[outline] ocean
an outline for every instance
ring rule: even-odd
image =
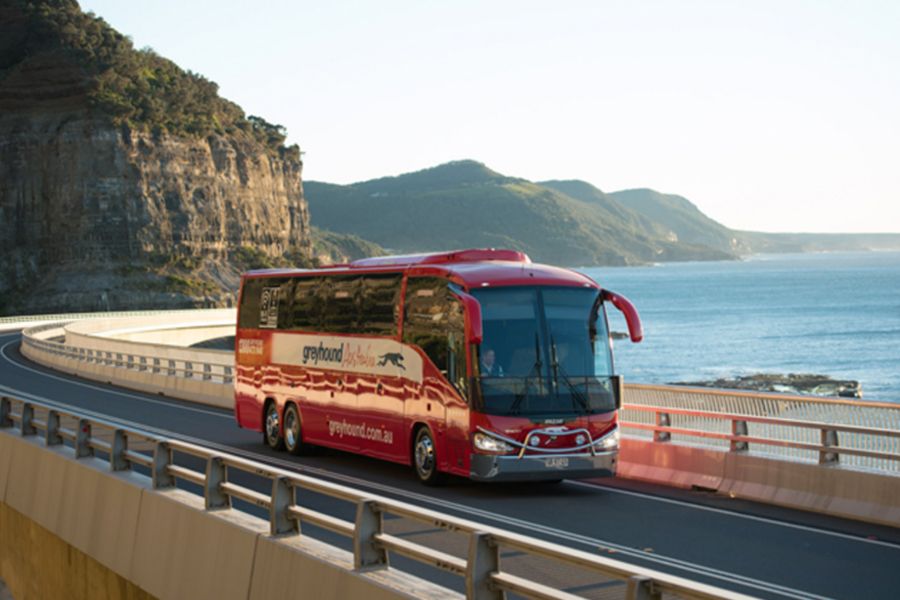
[[[645,267],[604,267],[579,269],[605,287],[628,297],[637,307],[644,325],[645,340],[636,345],[627,340],[615,340],[616,369],[628,382],[663,383],[706,380],[759,373],[813,373],[860,381],[864,399],[900,402],[900,252],[844,252],[828,253],[757,255],[742,261],[671,263]],[[609,309],[611,330],[627,332],[624,321],[615,309]]]

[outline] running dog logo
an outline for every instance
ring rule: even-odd
[[[386,354],[379,356],[381,362],[378,362],[378,366],[385,366],[389,362],[395,366],[405,371],[405,368],[403,364],[404,356],[400,353],[386,353]]]

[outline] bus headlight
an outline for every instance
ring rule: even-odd
[[[594,449],[597,451],[609,451],[616,450],[619,445],[620,432],[617,426],[616,429],[602,437],[594,443]]]
[[[513,446],[503,441],[488,435],[481,433],[475,433],[473,439],[474,445],[476,449],[487,452],[500,453],[510,452],[514,450]]]

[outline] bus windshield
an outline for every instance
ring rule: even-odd
[[[480,288],[471,292],[481,303],[483,338],[478,354],[478,380],[480,384],[475,409],[489,414],[520,415],[549,417],[606,412],[616,409],[611,379],[612,365],[605,318],[598,318],[597,311],[599,290],[590,288],[556,287],[535,287]]]

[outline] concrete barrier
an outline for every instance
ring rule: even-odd
[[[680,488],[690,488],[695,487],[716,490],[720,488],[724,475],[726,453],[718,450],[666,443],[653,443],[648,440],[635,439],[625,437],[621,439],[617,475],[624,478],[650,481]]]
[[[74,460],[74,450],[61,446],[46,447],[38,436],[23,438],[6,430],[0,432],[0,565],[0,573],[17,597],[111,598],[191,598],[203,599],[271,597],[276,590],[284,597],[344,598],[361,597],[376,599],[413,598],[457,598],[461,596],[429,582],[389,568],[376,571],[354,571],[352,554],[303,536],[269,536],[269,522],[235,510],[204,511],[204,498],[176,489],[154,490],[148,478],[130,471],[109,472],[108,462],[91,457]]]
[[[789,461],[742,453],[632,438],[623,438],[618,469],[620,477],[684,488],[698,487],[715,491],[724,495],[896,527],[900,527],[900,478],[890,475],[843,468],[839,465],[822,465]]]

